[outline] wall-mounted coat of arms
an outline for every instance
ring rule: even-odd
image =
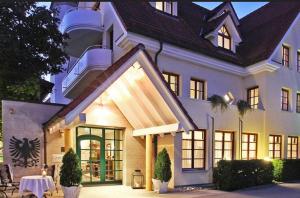
[[[9,150],[12,158],[12,162],[15,167],[18,166],[27,168],[28,167],[38,166],[39,161],[40,149],[40,140],[37,138],[30,140],[27,138],[23,138],[22,140],[18,139],[13,136],[10,140]]]

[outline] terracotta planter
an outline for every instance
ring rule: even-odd
[[[64,198],[79,198],[80,190],[81,192],[82,185],[78,185],[80,186],[75,186],[69,187],[61,186],[62,190],[64,194]]]
[[[153,185],[154,187],[154,191],[160,194],[163,193],[167,193],[168,191],[168,183],[170,182],[161,182],[161,181],[156,179],[152,179]]]

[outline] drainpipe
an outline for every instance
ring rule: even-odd
[[[155,57],[155,63],[157,66],[158,60],[158,56],[161,52],[163,49],[163,43],[160,39],[159,41],[160,47],[158,51],[156,52]]]
[[[212,156],[211,158],[212,162],[211,160],[212,166],[212,170],[214,166],[214,134],[215,128],[214,130],[215,126],[215,118],[212,116],[208,115],[211,119],[212,126],[211,129],[212,140],[211,145]]]
[[[47,136],[46,138],[47,133],[46,135],[47,131],[44,127],[43,131],[44,135],[43,139],[44,137],[44,164],[48,164],[46,163],[47,161],[47,147],[46,142],[47,144]]]
[[[154,147],[154,159],[156,162],[157,152],[158,150],[157,137],[158,139],[157,135],[154,135],[153,141]],[[163,48],[163,43],[160,39],[159,41],[160,46],[159,50],[155,53],[155,64],[157,65],[158,60],[158,56],[161,52]]]
[[[242,159],[242,139],[243,125],[243,121],[240,117],[239,120],[239,143],[240,155],[240,159]]]

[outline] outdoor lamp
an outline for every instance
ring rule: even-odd
[[[43,178],[44,177],[47,176],[47,172],[48,166],[47,164],[43,164],[43,168],[41,169],[42,173]]]
[[[144,176],[141,172],[141,170],[135,170],[132,174],[132,176],[131,185],[133,189],[142,189],[144,186]]]

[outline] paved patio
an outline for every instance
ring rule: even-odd
[[[109,186],[87,187],[83,188],[80,198],[98,197],[117,198],[134,198],[132,197],[147,198],[163,197],[170,198],[183,198],[181,197],[190,198],[202,198],[206,197],[213,198],[271,198],[281,198],[283,195],[290,198],[300,198],[300,183],[285,183],[283,184],[273,185],[269,185],[261,186],[233,192],[226,192],[214,190],[202,190],[195,192],[186,192],[182,193],[178,192],[173,192],[166,194],[157,194],[153,192],[148,192],[144,190],[133,190],[129,187],[121,186]]]
[[[93,197],[98,198],[132,198],[136,197],[141,198],[200,198],[281,198],[285,196],[289,198],[300,198],[300,182],[298,183],[286,183],[275,185],[268,185],[250,188],[233,192],[226,192],[215,190],[202,190],[191,192],[171,192],[167,194],[157,194],[153,192],[148,192],[144,190],[134,190],[129,187],[118,185],[106,185],[90,187],[85,187],[82,189],[80,198],[89,198]],[[56,191],[51,198],[64,198],[61,190],[58,195]],[[16,192],[14,197],[19,197]]]

